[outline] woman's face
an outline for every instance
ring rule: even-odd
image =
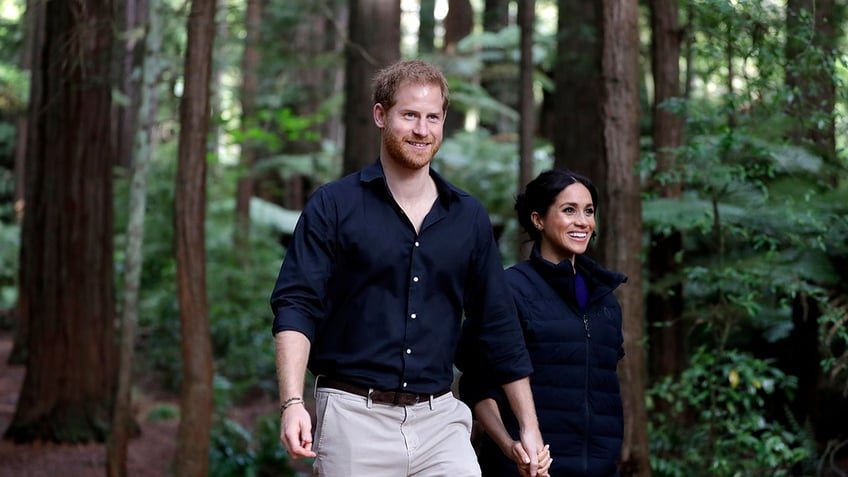
[[[567,259],[573,263],[575,256],[585,252],[595,229],[595,211],[590,192],[583,184],[575,183],[568,186],[557,195],[543,217],[534,211],[531,216],[535,226],[541,233],[540,251],[543,258],[553,263],[558,263]]]

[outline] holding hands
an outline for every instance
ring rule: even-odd
[[[522,477],[531,477],[531,461],[530,457],[524,448],[520,441],[513,441],[512,445],[506,455],[517,464],[520,473]],[[552,460],[548,445],[540,449],[537,456],[538,462],[535,476],[540,477],[550,477],[549,471]]]

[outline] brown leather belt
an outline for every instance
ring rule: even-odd
[[[426,402],[451,392],[451,389],[444,389],[432,394],[423,394],[399,391],[384,391],[365,388],[332,378],[320,376],[315,385],[320,388],[324,387],[343,391],[364,397],[369,398],[372,402],[397,406],[407,406],[414,405],[421,402]]]

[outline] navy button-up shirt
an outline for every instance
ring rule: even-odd
[[[295,329],[312,341],[308,367],[314,375],[328,375],[374,389],[432,393],[449,387],[453,379],[453,363],[464,315],[469,322],[463,342],[470,340],[482,349],[494,379],[503,384],[529,375],[532,370],[512,299],[504,279],[501,261],[486,211],[479,201],[448,183],[431,169],[430,173],[440,194],[425,218],[418,234],[390,193],[379,161],[361,171],[320,187],[307,202],[282,265],[270,302],[274,314],[273,333]]]

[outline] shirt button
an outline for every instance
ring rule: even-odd
[[[415,241],[414,244],[415,247],[419,247],[420,245],[421,244],[417,241]]]
[[[411,354],[412,352],[412,350],[408,348],[406,351],[407,354]]]
[[[415,313],[413,313],[410,315],[411,319],[415,319],[417,318],[417,314]]]
[[[406,388],[407,387],[407,383],[405,381],[402,385],[403,388]]]
[[[418,282],[419,280],[420,279],[416,276],[414,277],[413,278],[413,282]]]

